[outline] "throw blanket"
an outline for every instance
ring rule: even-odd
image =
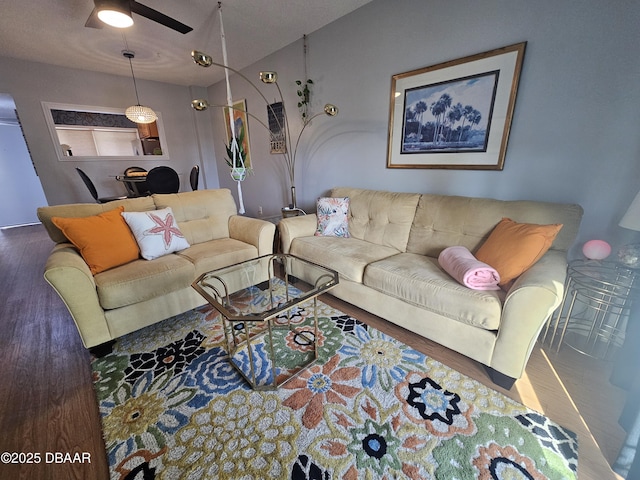
[[[455,279],[460,283],[472,289],[481,290],[499,290],[500,277],[496,269],[476,259],[467,248],[460,246],[454,246],[444,249],[438,257],[438,261],[441,267]]]

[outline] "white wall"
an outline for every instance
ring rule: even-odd
[[[7,92],[14,98],[23,129],[47,199],[50,205],[77,202],[94,202],[74,168],[79,166],[92,178],[101,197],[125,193],[124,186],[109,176],[122,173],[124,169],[134,163],[148,170],[158,165],[167,164],[175,169],[181,176],[181,190],[189,190],[189,172],[193,165],[200,164],[207,182],[201,181],[201,187],[215,188],[219,186],[209,129],[198,126],[198,122],[207,121],[196,117],[191,107],[191,88],[136,79],[141,100],[145,104],[160,112],[163,120],[170,160],[155,160],[151,157],[142,157],[138,160],[109,160],[60,162],[57,158],[54,144],[46,124],[41,101],[118,108],[127,108],[135,99],[132,78],[64,68],[38,63],[0,57],[0,92]]]
[[[636,1],[574,0],[559,2],[555,0],[485,0],[481,2],[470,0],[376,0],[309,36],[309,75],[315,82],[313,102],[316,112],[327,101],[340,107],[339,117],[317,121],[305,134],[298,156],[297,184],[299,204],[313,211],[314,200],[332,186],[343,185],[399,191],[440,193],[508,199],[528,199],[581,204],[586,209],[578,245],[591,238],[603,238],[615,245],[638,239],[637,234],[620,228],[616,224],[640,187],[640,86],[640,60],[636,51],[640,41],[640,3]],[[504,170],[500,171],[386,169],[386,161],[391,75],[517,43],[528,41]],[[251,144],[255,174],[243,183],[247,213],[255,215],[260,204],[266,213],[275,213],[288,202],[283,170],[276,156],[268,155],[266,131],[250,119]],[[291,119],[297,121],[294,81],[303,76],[301,40],[243,71],[249,78],[256,78],[260,70],[277,70]],[[248,110],[266,121],[266,107],[254,91],[237,78],[232,80],[234,98],[247,98]],[[218,165],[221,185],[233,188],[223,161],[223,130],[221,112],[212,112],[216,130]],[[209,88],[210,99],[224,104],[224,83]],[[269,100],[277,97],[267,84],[259,86]]]

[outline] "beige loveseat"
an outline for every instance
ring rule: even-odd
[[[339,271],[340,282],[330,293],[337,297],[482,363],[495,383],[508,388],[521,376],[542,327],[561,301],[565,277],[567,251],[574,242],[582,216],[582,207],[576,205],[523,201],[502,201],[490,199],[426,194],[397,193],[349,188],[335,188],[327,196],[350,198],[349,221],[350,238],[315,236],[316,214],[284,219],[278,224],[283,251]],[[439,266],[438,255],[448,246],[464,246],[474,253],[504,216],[520,223],[549,224],[564,224],[549,250],[538,262],[516,279],[508,291],[482,291],[469,289],[456,281]]]
[[[65,303],[74,320],[85,346],[90,348],[107,344],[115,338],[204,304],[205,300],[190,285],[202,273],[256,257],[272,253],[275,225],[269,222],[237,215],[236,204],[228,188],[135,198],[101,204],[77,204],[40,207],[37,215],[56,244],[46,263],[44,275]],[[151,260],[140,259],[93,275],[78,251],[51,220],[52,217],[87,217],[111,210],[124,205],[125,211],[138,212],[171,207],[179,228],[190,245],[187,249]]]

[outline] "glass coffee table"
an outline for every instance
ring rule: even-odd
[[[255,390],[275,390],[293,378],[318,360],[317,340],[318,336],[317,297],[338,284],[338,275],[335,271],[288,254],[275,254],[264,256],[205,273],[191,284],[222,316],[226,347],[230,362]],[[285,353],[293,348],[297,348],[295,356]],[[290,359],[295,357],[296,363],[292,365]]]

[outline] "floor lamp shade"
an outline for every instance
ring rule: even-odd
[[[626,228],[631,230],[640,231],[640,191],[635,197],[631,204],[620,221],[619,226]]]

